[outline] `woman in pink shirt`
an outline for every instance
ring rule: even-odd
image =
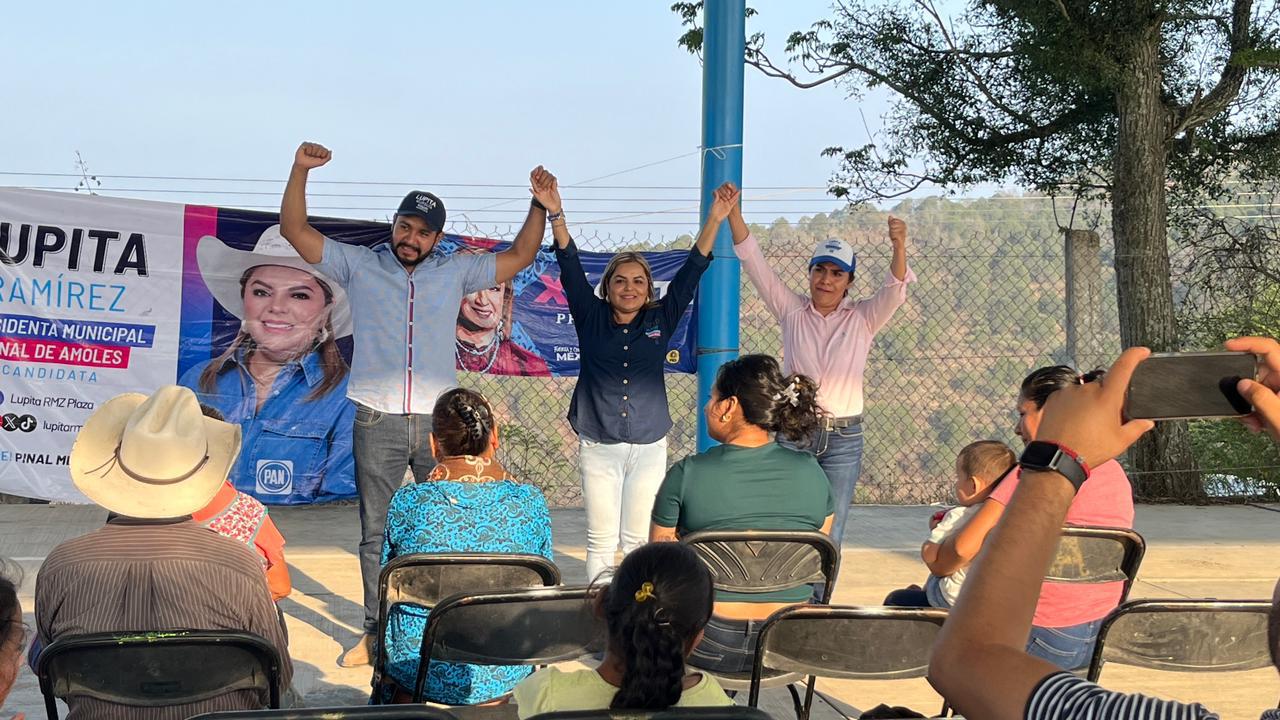
[[[902,220],[892,217],[887,221],[892,250],[891,270],[883,285],[870,298],[855,300],[848,297],[858,263],[850,242],[833,238],[817,243],[808,266],[808,294],[794,292],[771,268],[741,215],[738,189],[728,182],[716,192],[731,202],[729,221],[738,258],[769,311],[781,325],[783,345],[783,374],[803,374],[819,382],[818,402],[828,416],[813,438],[803,448],[815,454],[831,485],[836,510],[832,536],[839,545],[861,468],[862,452],[863,379],[867,356],[876,334],[906,300],[906,285],[917,279],[907,266],[906,250],[907,226]]]
[[[1088,665],[1102,619],[1119,604],[1124,582],[1100,584],[1070,584],[1045,581],[1042,586],[1026,651],[1070,671]],[[1094,469],[1073,500],[1065,519],[1067,525],[1112,527],[1133,529],[1134,509],[1131,484],[1119,462],[1109,460]],[[987,535],[1003,514],[1020,480],[1020,470],[1016,470],[998,485],[981,508],[963,527],[940,546],[938,555],[943,571],[964,567],[978,554]],[[1035,439],[1046,401],[1052,393],[1067,386],[1097,379],[1104,372],[1100,370],[1082,374],[1066,365],[1039,368],[1024,379],[1017,401],[1019,419],[1015,432],[1026,444]]]

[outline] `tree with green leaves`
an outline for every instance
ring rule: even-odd
[[[856,99],[869,89],[886,88],[894,102],[877,137],[857,148],[831,147],[825,152],[838,161],[831,192],[854,202],[899,197],[930,186],[952,191],[982,182],[1013,183],[1054,195],[1107,199],[1111,207],[1122,343],[1166,351],[1181,349],[1172,288],[1168,230],[1170,205],[1194,204],[1229,194],[1231,183],[1280,176],[1280,0],[973,0],[952,14],[930,0],[875,3],[870,0],[840,0],[829,17],[789,36],[785,48],[791,62],[776,64],[766,53],[763,34],[749,37],[745,63],[803,89],[834,82]],[[1130,451],[1140,497],[1189,499],[1203,497],[1185,423],[1163,423]],[[694,53],[701,49],[700,2],[678,2],[672,8],[690,28],[679,42]]]

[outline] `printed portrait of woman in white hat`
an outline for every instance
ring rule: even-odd
[[[179,383],[194,390],[201,401],[219,410],[228,422],[242,426],[245,447],[230,477],[237,488],[269,504],[298,504],[355,496],[354,467],[351,444],[354,407],[345,395],[349,368],[335,341],[352,333],[351,316],[343,288],[307,264],[282,237],[276,224],[263,231],[251,251],[235,249],[213,235],[201,237],[195,253],[202,280],[217,304],[241,323],[231,343],[212,359],[188,369]]]

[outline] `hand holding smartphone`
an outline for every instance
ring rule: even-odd
[[[1134,371],[1129,385],[1124,416],[1129,419],[1165,420],[1240,417],[1253,412],[1253,406],[1238,392],[1237,385],[1241,379],[1257,380],[1259,359],[1253,354],[1246,352],[1154,353],[1139,364]]]

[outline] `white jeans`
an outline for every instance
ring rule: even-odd
[[[579,465],[587,522],[587,581],[592,581],[614,565],[616,552],[620,545],[624,554],[644,544],[647,540],[654,499],[666,473],[667,443],[666,437],[649,444],[601,443],[579,436]]]

